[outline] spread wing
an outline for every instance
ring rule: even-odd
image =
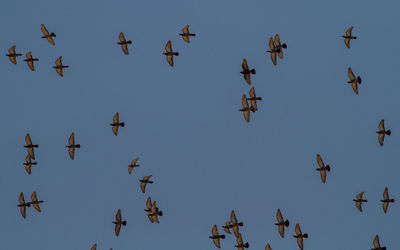
[[[278,64],[277,63],[277,61],[276,52],[269,53],[271,54],[271,59],[274,65]]]
[[[244,119],[247,121],[245,122],[250,122],[250,111],[248,110],[244,110],[246,111],[243,111]]]
[[[122,220],[121,211],[121,209],[119,209],[116,214],[116,221],[119,222]]]
[[[233,228],[234,235],[237,237],[239,237],[240,233],[239,232],[239,228],[236,224]]]
[[[112,125],[112,129],[115,136],[117,136],[119,127],[118,125],[114,125],[113,127]]]
[[[243,94],[242,97],[242,107],[245,109],[249,108],[249,104],[248,104],[246,96]]]
[[[75,143],[74,136],[74,132],[72,133],[71,134],[69,138],[69,145],[74,145]]]
[[[384,119],[382,119],[379,124],[378,127],[379,131],[385,131],[384,123]]]
[[[36,192],[33,192],[31,196],[31,198],[32,202],[38,201],[37,200],[37,196]]]
[[[119,36],[119,40],[122,42],[125,42],[126,41],[124,36],[123,32],[120,32]]]
[[[185,42],[190,43],[190,39],[188,35],[183,35],[182,38]],[[218,240],[219,242],[219,239],[215,239],[213,240]]]
[[[303,250],[303,238],[301,237],[299,238],[297,238],[297,243],[300,249]]]
[[[19,198],[20,205],[21,204],[25,204],[25,202],[23,192],[21,192]]]
[[[353,28],[353,26],[352,26],[346,30],[346,36],[351,36]]]
[[[122,44],[121,47],[123,51],[126,55],[129,55],[128,47],[127,44]]]
[[[173,59],[173,55],[166,55],[166,59],[169,64],[169,65],[173,67],[174,65]]]
[[[380,246],[379,237],[377,234],[374,239],[373,244],[375,248],[379,248]]]
[[[350,48],[350,39],[349,38],[345,38],[344,42],[347,48]]]
[[[249,96],[252,98],[255,98],[256,96],[255,92],[255,88],[253,87],[252,87],[249,92]]]
[[[276,217],[277,215],[277,219],[278,223],[282,223],[283,221],[283,219],[280,209],[278,209],[277,213]]]
[[[92,246],[91,250],[96,250],[97,248],[97,244],[96,243]]]
[[[165,51],[168,52],[172,52],[171,41],[169,40],[166,45],[165,47]]]
[[[43,34],[47,36],[48,34],[49,36],[49,33],[45,26],[43,25],[45,24],[41,24],[41,29]]]
[[[322,182],[325,183],[326,181],[326,171],[327,170],[324,169],[320,170],[320,174]]]
[[[216,224],[215,224],[212,229],[212,231],[211,231],[213,236],[217,236],[218,235],[217,226]]]
[[[35,159],[34,149],[31,147],[32,148],[28,148],[28,154],[30,155],[31,159]]]
[[[121,228],[121,224],[120,223],[116,223],[118,224],[115,224],[115,233],[118,238],[119,234]]]
[[[147,209],[151,209],[152,207],[151,197],[148,197],[146,201],[146,205]]]
[[[33,207],[39,212],[41,212],[41,207],[40,209],[39,204],[33,204]]]
[[[358,87],[357,82],[352,82],[352,88],[354,92],[358,95]]]
[[[25,141],[28,146],[33,144],[32,143],[32,142],[29,134],[26,134]]]
[[[378,140],[381,146],[383,146],[384,140],[384,138],[385,134],[378,134]]]
[[[11,54],[15,54],[15,52],[16,46],[14,45],[7,51]]]
[[[272,52],[275,48],[274,42],[272,37],[270,37],[269,43],[269,47]]]
[[[57,73],[62,77],[63,77],[63,69],[61,68],[56,68]]]
[[[214,245],[218,248],[220,248],[220,242],[219,238],[215,238],[213,239]]]
[[[152,175],[148,175],[150,176],[146,176],[142,179],[146,181],[150,179]]]
[[[140,187],[142,191],[142,193],[145,193],[145,188],[147,184],[146,182],[141,182],[140,185]]]
[[[270,244],[267,244],[265,248],[265,250],[272,250],[272,247],[271,249]]]
[[[25,168],[28,174],[30,175],[31,173],[31,165],[29,164],[30,165],[25,165]]]
[[[29,153],[28,153],[25,159],[26,163],[31,163],[31,158]]]
[[[356,206],[361,213],[362,211],[362,202],[356,202]]]
[[[318,154],[317,155],[317,161],[320,168],[323,168],[325,165],[323,161],[321,156]]]
[[[27,63],[29,67],[33,72],[34,70],[34,65],[33,61],[27,61]]]
[[[251,79],[250,74],[244,74],[244,77],[245,81],[249,84],[247,85],[251,85]]]
[[[68,147],[68,151],[71,159],[74,160],[74,154],[75,148],[74,147],[70,147],[69,149]]]
[[[189,25],[187,25],[182,29],[182,33],[185,34],[189,33]]]
[[[153,215],[152,216],[152,220],[157,223],[159,224],[158,216],[155,214]]]
[[[250,101],[252,109],[253,108],[256,112],[258,110],[257,103],[255,99],[254,99]]]
[[[302,235],[301,229],[299,225],[300,224],[296,224],[295,229],[296,234],[298,235]]]
[[[364,192],[359,193],[356,197],[356,199],[360,199],[361,200],[363,196]]]
[[[225,224],[224,231],[229,234],[231,234],[231,233],[229,229],[230,222],[228,220]]]
[[[385,202],[384,201],[383,206],[384,213],[387,213],[387,209],[388,209],[389,202]]]
[[[284,225],[279,225],[278,227],[279,233],[282,238],[284,238]]]
[[[355,77],[352,71],[351,67],[349,67],[348,70],[348,76],[352,82],[353,81],[355,80]]]
[[[243,243],[242,236],[240,233],[236,236],[237,238],[237,244],[242,245]]]
[[[62,66],[62,56],[61,56],[55,61],[57,62],[55,62],[57,66]]]
[[[26,55],[27,60],[28,59],[32,59],[31,51],[30,53],[29,51]]]
[[[235,214],[234,210],[231,211],[230,219],[231,223],[237,223],[236,215]]]
[[[131,164],[131,165],[135,165],[136,163],[139,159],[139,157],[138,157],[132,161]]]
[[[113,123],[119,123],[119,112],[117,112],[113,117]]]
[[[17,64],[16,57],[14,56],[9,56],[9,60],[14,64]]]
[[[243,59],[242,64],[242,68],[244,71],[248,71],[249,69],[247,62],[247,60],[245,59]]]
[[[26,216],[26,206],[21,206],[20,209],[21,214],[25,220]]]
[[[383,194],[383,198],[385,199],[389,199],[388,188],[386,187]]]

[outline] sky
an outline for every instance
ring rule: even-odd
[[[193,250],[216,249],[209,237],[213,225],[217,224],[220,233],[232,210],[244,225],[240,230],[251,249],[263,249],[268,242],[273,249],[298,249],[293,227],[297,222],[309,237],[303,241],[306,250],[371,249],[373,239],[378,233],[382,245],[390,249],[400,249],[397,223],[400,219],[400,191],[398,159],[400,145],[399,88],[398,78],[399,32],[399,1],[299,1],[285,0],[278,2],[255,0],[246,1],[175,0],[165,1],[54,1],[2,0],[0,9],[1,49],[3,57],[0,61],[1,82],[0,86],[2,166],[0,170],[0,228],[1,250],[45,249],[90,249],[95,242],[99,249],[189,249]],[[241,112],[241,96],[251,90],[240,73],[243,57],[256,72],[252,79],[257,95],[262,97],[256,113],[252,113],[250,123],[246,123]],[[19,193],[24,192],[26,202],[34,190],[43,202],[41,214],[29,207],[24,220],[17,206]],[[266,52],[268,39],[276,34],[288,47],[275,67]],[[38,147],[35,151],[37,166],[33,166],[31,175],[26,174],[23,164],[27,153],[23,145],[27,132]],[[149,195],[164,213],[159,224],[151,224],[143,210]],[[278,207],[290,222],[283,240],[274,225]],[[168,65],[162,53],[167,40],[172,40],[172,48],[179,53],[172,68]],[[381,148],[375,132],[381,118],[392,132]],[[356,96],[347,82],[348,66],[363,79]],[[331,168],[325,184],[321,183],[316,160],[318,153]],[[65,146],[72,131],[81,147],[75,151],[75,160],[70,159]],[[385,186],[396,201],[384,215],[380,201]],[[112,222],[119,208],[127,224],[116,238]],[[129,46],[130,55],[125,55],[117,44],[120,31],[134,43]],[[109,125],[116,111],[125,125],[115,137]],[[22,55],[15,66],[4,56],[13,44]],[[50,32],[56,33],[55,46],[40,38],[42,22]],[[351,41],[351,49],[346,48],[342,37],[349,26],[354,26],[353,33],[359,39]],[[33,73],[22,59],[29,50],[39,60]],[[70,66],[61,78],[52,67],[59,56],[63,56],[63,64]],[[363,205],[364,211],[360,214],[352,200],[362,190],[368,202]],[[154,183],[147,186],[145,195],[140,192],[139,179],[151,173]],[[178,35],[186,24],[195,35],[188,45]],[[236,242],[233,234],[221,241],[221,249],[233,249]],[[140,166],[128,175],[128,164],[138,156]]]

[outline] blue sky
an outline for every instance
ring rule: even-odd
[[[0,7],[1,38],[0,47],[4,55],[14,43],[24,56],[29,51],[39,59],[32,73],[21,56],[15,66],[4,56],[0,63],[2,82],[0,89],[2,113],[2,165],[0,176],[1,249],[89,249],[96,241],[99,249],[215,249],[209,237],[213,224],[220,226],[228,219],[232,208],[244,225],[241,231],[251,249],[263,249],[268,241],[274,249],[299,249],[293,235],[296,222],[310,237],[304,241],[305,249],[371,249],[374,235],[379,234],[381,243],[391,249],[400,249],[398,233],[400,188],[398,163],[400,120],[399,115],[398,56],[400,52],[398,26],[399,2],[353,1],[283,1],[276,3],[265,1],[140,1],[16,1],[4,0]],[[248,125],[239,111],[242,96],[250,90],[240,73],[243,57],[258,72],[252,79],[257,94],[263,98]],[[27,201],[34,190],[43,201],[41,214],[30,208],[24,221],[16,206],[20,192],[24,192]],[[266,51],[268,38],[277,34],[289,47],[274,67]],[[35,152],[38,165],[33,167],[31,176],[27,175],[22,164],[25,158],[24,139],[26,132],[39,147]],[[159,225],[150,223],[143,209],[149,195],[163,212]],[[274,224],[278,207],[291,224],[283,240]],[[331,168],[326,184],[322,184],[316,168],[317,152]],[[363,79],[356,97],[347,81],[347,70],[349,66]],[[381,118],[393,134],[386,138],[384,147],[380,147],[375,132]],[[71,131],[82,147],[75,152],[75,160],[70,160],[65,146]],[[388,214],[384,214],[379,201],[386,185],[397,203],[390,204]],[[171,68],[162,53],[167,40],[180,55],[175,58],[175,67]],[[112,222],[119,207],[127,224],[116,238]],[[116,111],[126,125],[115,138],[109,125]],[[117,43],[121,30],[132,43],[129,56],[124,55]],[[352,199],[363,190],[368,201],[362,214],[356,209]],[[347,50],[341,37],[349,26],[354,26],[353,34],[358,37]],[[57,35],[54,47],[41,37],[41,23]],[[70,66],[61,79],[52,67],[59,56],[63,56],[63,63]],[[186,23],[196,35],[188,45],[178,35]],[[154,184],[148,186],[145,195],[140,192],[139,179],[151,173]],[[222,249],[232,249],[236,241],[233,234],[221,242]],[[141,167],[128,176],[128,165],[137,156]]]

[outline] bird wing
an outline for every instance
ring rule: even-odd
[[[364,192],[362,192],[360,193],[356,196],[356,199],[362,199]]]
[[[354,92],[358,95],[358,87],[357,82],[352,82],[352,88]]]
[[[237,223],[237,220],[234,210],[232,210],[230,215],[230,219],[231,223]]]
[[[246,96],[243,94],[242,97],[242,107],[245,109],[249,108],[249,104],[248,104]]]
[[[240,236],[238,235],[242,235],[239,233],[239,228],[236,224],[234,227],[233,225],[233,231],[235,236],[238,237]]]
[[[250,89],[249,94],[249,96],[252,98],[256,98],[255,90],[254,86]]]
[[[270,244],[267,244],[265,248],[265,250],[272,250],[272,247],[271,249]]]
[[[279,36],[277,33],[275,36],[274,43],[275,47],[279,47],[281,45]]]
[[[37,201],[37,196],[36,192],[33,192],[31,196],[31,198],[32,202]]]
[[[145,188],[147,183],[145,182],[141,182],[140,185],[140,187],[142,191],[142,193],[145,193]]]
[[[165,47],[165,51],[168,52],[172,52],[171,41],[169,40],[166,45]]]
[[[62,56],[61,56],[55,61],[57,62],[55,62],[57,66],[62,66]]]
[[[26,134],[25,141],[28,146],[33,144],[32,143],[32,142],[29,134]]]
[[[250,122],[250,111],[248,110],[246,110],[243,112],[244,118],[246,121],[246,122]]]
[[[119,223],[118,222],[115,226],[115,233],[118,238],[119,234],[121,228],[121,224]]]
[[[384,213],[387,213],[387,211],[389,203],[388,201],[387,201],[383,203],[383,207]]]
[[[173,67],[174,66],[173,55],[166,55],[166,59],[170,66]]]
[[[151,197],[148,197],[146,201],[146,205],[147,209],[151,209],[152,206]]]
[[[247,62],[247,60],[245,59],[243,59],[242,64],[242,68],[244,71],[248,71],[249,69]]]
[[[244,77],[245,81],[249,84],[247,85],[251,85],[251,79],[250,74],[244,74]]]
[[[251,105],[251,106],[253,109],[253,110],[257,111],[258,110],[257,103],[255,99],[254,99],[250,101]]]
[[[27,64],[32,71],[34,71],[34,64],[32,60],[28,61],[27,60]]]
[[[379,124],[378,127],[379,131],[385,131],[384,123],[384,119],[382,119]]]
[[[301,229],[299,225],[300,224],[296,224],[295,229],[295,231],[297,235],[301,235],[302,234]]]
[[[119,123],[119,112],[117,112],[113,117],[113,123]]]
[[[274,65],[278,64],[277,63],[277,61],[276,52],[269,53],[271,54],[271,59]]]
[[[56,68],[57,73],[62,77],[63,77],[63,69],[61,68]]]
[[[385,199],[389,199],[388,188],[386,187],[383,193],[384,200]]]
[[[190,43],[190,39],[188,35],[183,35],[182,38],[185,42]],[[218,241],[220,240],[218,239],[217,239]]]
[[[124,36],[123,32],[120,32],[119,36],[119,40],[122,42],[125,42],[126,41]]]
[[[242,236],[240,233],[236,236],[237,238],[237,244],[242,245],[243,243]]]
[[[139,157],[138,157],[132,161],[131,164],[131,165],[135,165],[136,163],[139,159]]]
[[[112,129],[115,136],[117,136],[119,127],[118,125],[114,125],[113,127],[112,125]]]
[[[187,25],[182,29],[182,33],[185,34],[189,33],[189,25]]]
[[[128,47],[127,44],[122,44],[121,47],[123,51],[126,55],[129,55]]]
[[[325,165],[323,161],[321,156],[318,154],[317,155],[317,162],[320,168],[323,168]]]
[[[69,140],[69,145],[74,145],[75,143],[74,136],[74,132],[72,132],[70,136],[68,142]]]
[[[150,176],[146,176],[142,179],[146,181],[150,179],[152,175],[148,175]]]
[[[55,45],[55,43],[52,37],[50,36],[48,36],[47,39],[52,45]]]
[[[351,36],[352,30],[353,30],[353,26],[352,26],[346,30],[346,34],[347,36]]]
[[[30,155],[31,159],[35,159],[34,148],[30,147],[32,148],[28,148],[28,154]]]
[[[225,224],[224,231],[229,234],[231,234],[230,230],[229,229],[230,221],[227,221]]]
[[[281,213],[280,209],[278,209],[277,213],[276,217],[277,215],[277,219],[278,223],[282,223],[283,221],[283,217]]]
[[[220,248],[220,242],[219,238],[214,238],[213,241],[214,245],[218,248]]]
[[[9,56],[9,60],[14,64],[17,64],[16,57],[14,56]]]
[[[47,36],[49,35],[49,32],[48,31],[44,25],[45,24],[41,24],[41,29],[43,34]]]
[[[270,37],[269,43],[269,47],[272,52],[275,48],[274,42],[272,37]]]
[[[284,238],[284,225],[279,225],[278,227],[279,233],[282,238]]]
[[[25,204],[25,202],[23,192],[21,192],[19,198],[20,205],[21,204]]]
[[[217,226],[215,223],[212,229],[212,231],[211,231],[213,236],[217,236],[218,234]]]
[[[362,211],[362,202],[357,201],[356,204],[356,206],[361,213]]]
[[[31,51],[30,53],[29,51],[26,55],[27,60],[28,59],[32,59]]]
[[[91,250],[96,250],[97,248],[97,244],[96,243],[92,246]]]
[[[352,82],[353,81],[355,80],[355,77],[352,71],[351,67],[349,67],[348,70],[348,76]]]
[[[385,134],[378,134],[378,140],[381,146],[383,146],[384,138]]]
[[[16,46],[14,45],[7,51],[11,54],[15,54],[15,52]]]
[[[344,42],[347,48],[350,48],[350,39],[349,38],[345,38]]]
[[[28,153],[25,159],[26,163],[31,163],[31,157],[29,153]]]
[[[157,223],[159,224],[159,222],[157,214],[153,214],[155,215],[152,215],[152,220]]]
[[[320,174],[322,182],[325,183],[326,181],[326,171],[327,170],[324,169],[320,170]]]
[[[25,168],[28,174],[30,175],[31,173],[31,165],[29,164],[30,165],[25,165]]]
[[[380,247],[379,237],[380,236],[376,235],[373,242],[374,247],[376,248]]]
[[[40,209],[39,204],[33,204],[33,207],[39,212],[41,212],[41,207]]]
[[[26,216],[26,206],[21,206],[20,209],[21,214],[25,220]]]
[[[119,222],[122,220],[121,211],[121,209],[119,209],[116,214],[116,221]]]
[[[74,147],[70,147],[69,149],[68,147],[68,151],[71,159],[74,160],[74,154],[75,148]]]
[[[297,243],[300,249],[303,250],[303,239],[304,238],[300,237],[298,238],[297,239]]]

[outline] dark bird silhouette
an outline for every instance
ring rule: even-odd
[[[254,86],[250,89],[249,94],[250,97],[246,99],[249,100],[250,100],[251,107],[250,108],[251,111],[254,112],[258,110],[257,104],[257,100],[262,100],[262,98],[261,97],[257,97],[256,95]]]
[[[31,52],[28,52],[26,55],[26,59],[23,60],[27,62],[27,64],[32,71],[34,71],[34,61],[38,61],[38,59],[37,58],[33,58]]]
[[[141,166],[135,163],[139,160],[139,157],[137,157],[137,158],[133,160],[129,166],[128,170],[130,175],[132,171],[133,169],[133,168]]]
[[[394,203],[395,200],[393,199],[389,199],[389,197],[388,188],[386,187],[383,193],[383,200],[380,201],[383,202],[383,209],[384,213],[387,213],[387,211],[389,203]]]
[[[218,234],[217,225],[214,224],[214,225],[211,231],[213,235],[208,237],[213,240],[214,245],[218,248],[220,248],[220,239],[225,239],[225,235],[220,235]]]
[[[270,244],[267,244],[265,248],[265,250],[272,250],[272,247],[271,249]]]
[[[150,176],[146,176],[142,178],[144,179],[140,180],[140,186],[143,193],[145,193],[145,189],[147,184],[148,183],[152,184],[153,182],[154,181],[149,181],[149,179],[150,179],[152,175],[148,175]]]
[[[243,244],[242,235],[239,233],[237,237],[237,245],[234,246],[237,248],[239,249],[237,250],[244,250],[244,248],[249,248],[249,244],[248,242],[244,243]]]
[[[97,244],[96,243],[92,246],[91,250],[96,250],[97,248]]]
[[[284,229],[285,225],[287,227],[289,226],[289,222],[288,220],[284,221],[283,217],[279,208],[277,211],[277,223],[274,224],[278,226],[279,233],[282,238],[284,238]]]
[[[173,52],[171,45],[171,41],[169,40],[166,45],[165,48],[165,53],[164,51],[163,55],[166,55],[166,59],[169,64],[169,65],[173,67],[174,65],[173,56],[179,56],[179,53],[177,52]]]
[[[302,233],[301,229],[299,225],[300,224],[296,224],[295,229],[296,235],[293,235],[297,240],[298,245],[301,250],[303,250],[303,238],[308,238],[308,234],[307,233],[303,234]]]
[[[19,56],[23,55],[15,52],[16,47],[14,44],[8,51],[9,53],[5,55],[8,56],[10,61],[14,64],[17,64],[16,58]]]
[[[283,59],[283,52],[282,48],[287,49],[287,47],[286,43],[281,44],[280,39],[278,34],[276,34],[275,37],[274,42],[275,48],[281,50],[278,52],[278,56],[282,59]]]
[[[115,224],[115,233],[118,238],[120,232],[121,226],[122,225],[126,226],[126,221],[122,221],[121,213],[121,209],[119,209],[116,214],[116,221],[111,222],[114,224]]]
[[[240,73],[244,75],[244,78],[248,85],[251,85],[251,81],[250,74],[256,74],[256,72],[254,68],[250,70],[246,59],[243,59],[242,64],[242,71]]]
[[[378,140],[381,146],[383,146],[383,144],[385,136],[386,135],[390,136],[391,134],[391,130],[385,130],[384,121],[384,119],[382,119],[379,124],[378,127],[379,130],[375,132],[378,134]]]
[[[330,172],[330,166],[328,165],[325,166],[325,165],[320,155],[318,153],[317,156],[317,162],[319,166],[320,167],[315,170],[320,171],[320,174],[322,182],[325,183],[326,181],[326,171]]]
[[[232,226],[233,230],[234,233],[236,237],[239,237],[239,226],[241,227],[243,226],[243,222],[238,222],[235,214],[234,210],[231,211],[230,220],[230,225]]]
[[[56,37],[55,33],[51,32],[52,33],[49,33],[45,26],[42,24],[41,23],[41,28],[43,35],[41,38],[45,38],[46,39],[53,45],[55,45],[55,42],[53,41],[53,37]]]
[[[119,122],[119,113],[117,112],[113,117],[113,123],[111,124],[114,135],[117,136],[118,132],[118,128],[121,126],[122,127],[124,127],[124,122]]]
[[[55,64],[56,62],[56,66],[53,66],[53,68],[55,68],[58,74],[62,77],[63,77],[63,69],[65,68],[69,68],[69,66],[65,65],[62,64],[62,56],[61,56],[56,60]]]
[[[69,145],[66,146],[68,149],[69,154],[71,159],[74,160],[75,147],[76,148],[80,148],[80,144],[75,144],[74,133],[73,131],[70,136],[68,141]]]
[[[370,250],[386,250],[386,247],[382,247],[380,246],[379,237],[380,236],[376,235],[373,242],[374,248]]]
[[[243,112],[244,118],[247,121],[245,122],[250,122],[250,110],[254,112],[254,110],[251,106],[250,108],[246,97],[243,93],[242,98],[242,108],[238,110],[242,112]]]
[[[21,192],[19,198],[19,204],[16,205],[20,208],[20,210],[21,214],[24,219],[26,218],[26,207],[30,207],[30,203],[25,203],[23,192]]]
[[[193,33],[190,33],[189,30],[189,25],[187,25],[182,29],[182,33],[178,34],[181,36],[182,36],[182,37],[185,42],[190,43],[190,37],[193,36],[193,37],[197,35]]]
[[[132,41],[130,40],[127,41],[124,36],[123,32],[120,32],[119,37],[120,42],[117,42],[117,44],[121,45],[121,47],[124,53],[127,55],[129,54],[128,47],[127,45],[130,44],[132,44]]]
[[[148,211],[148,216],[151,217],[154,222],[159,223],[158,216],[162,216],[163,214],[161,210],[159,210],[156,204],[156,201],[154,201],[151,206],[149,213]]]
[[[41,208],[39,206],[40,203],[43,203],[43,200],[39,200],[38,201],[36,192],[33,192],[31,196],[31,202],[27,202],[32,205],[33,205],[34,208],[39,212],[41,212]]]
[[[347,82],[352,85],[353,90],[358,96],[358,84],[361,84],[362,81],[360,76],[356,76],[358,77],[356,78],[352,71],[351,67],[349,67],[348,70],[348,76],[350,80]]]
[[[230,221],[228,221],[225,223],[226,224],[222,226],[224,231],[229,234],[231,234],[230,229],[234,227],[233,226]]]
[[[272,37],[270,37],[269,44],[269,48],[271,49],[266,51],[271,54],[271,59],[274,65],[278,64],[277,63],[277,59],[276,55],[281,52],[281,48],[276,48]]]
[[[34,148],[38,148],[40,146],[33,144],[32,143],[29,133],[27,133],[25,139],[26,145],[23,146],[28,149],[28,152],[31,158],[31,159],[35,160]]]
[[[362,204],[363,202],[367,202],[367,200],[363,200],[363,197],[362,199],[364,192],[359,193],[356,197],[357,198],[352,200],[356,202],[356,206],[361,213],[362,211]]]
[[[341,37],[345,38],[344,42],[347,48],[350,48],[350,40],[353,39],[357,39],[357,37],[353,36],[352,35],[353,26],[352,26],[346,30],[346,35]]]
[[[37,165],[37,162],[32,162],[30,154],[28,153],[26,157],[25,162],[23,164],[25,167],[26,171],[30,176],[31,172],[31,166],[33,165]]]

